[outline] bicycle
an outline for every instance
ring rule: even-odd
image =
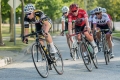
[[[102,37],[103,50],[105,59],[106,64],[107,66],[109,61],[110,63],[110,54],[107,41],[106,38],[106,34],[103,32],[108,31],[110,30],[108,29],[102,29],[100,30]]]
[[[45,40],[45,39],[39,37],[39,34],[42,34],[43,36],[44,32],[45,31],[41,30],[36,32],[35,32],[24,36],[23,39],[26,37],[33,35],[36,35],[36,39],[34,44],[33,44],[31,49],[32,55],[32,59],[35,67],[39,75],[44,78],[48,77],[49,71],[50,70],[52,70],[52,64],[54,68],[59,75],[62,75],[64,71],[63,70],[63,60],[60,52],[56,45],[55,46],[57,51],[58,52],[53,55],[54,54],[50,53],[50,46],[51,45],[47,44],[47,47],[42,45],[39,41],[40,40],[42,40],[46,42],[47,43]],[[58,62],[60,62],[60,67],[58,63]]]
[[[80,59],[79,51],[78,51],[78,44],[76,39],[76,36],[73,35],[70,35],[72,37],[72,40],[69,39],[70,42],[70,55],[75,62],[76,59]],[[66,30],[62,31],[63,34],[65,32],[65,33],[68,33],[68,30],[67,31]],[[73,29],[72,29],[73,30]],[[73,40],[73,41],[72,41]]]
[[[92,70],[92,61],[96,69],[97,67],[98,69],[97,55],[94,55],[94,48],[86,38],[84,34],[81,32],[78,33],[77,34],[81,33],[79,34],[81,34],[81,40],[79,46],[82,58],[82,59],[84,63],[84,64],[88,70],[89,71],[91,72]],[[86,55],[83,53],[86,52]],[[75,33],[74,35],[76,35]]]
[[[96,33],[97,33],[95,30],[93,34],[94,40],[98,48],[99,53],[102,49],[102,46],[101,48],[100,43],[96,37]],[[101,42],[101,39],[100,40]]]

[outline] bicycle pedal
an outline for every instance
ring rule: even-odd
[[[52,68],[50,64],[49,66],[49,70],[52,70]]]

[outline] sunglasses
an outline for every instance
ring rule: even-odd
[[[67,14],[67,12],[66,12],[62,14]]]
[[[99,15],[101,13],[95,13],[95,15]]]
[[[72,11],[73,13],[78,11],[76,10]]]

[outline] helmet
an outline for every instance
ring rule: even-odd
[[[66,6],[65,5],[62,9],[62,12],[64,12],[62,13],[69,12],[69,8]]]
[[[97,7],[94,11],[96,13],[102,12],[102,8],[101,7]]]
[[[90,15],[94,14],[94,10],[91,10],[90,13]]]
[[[27,4],[24,8],[25,15],[26,14],[32,13],[35,9],[34,5],[31,3]]]
[[[70,8],[71,11],[74,11],[78,9],[78,5],[76,4],[71,4],[69,8]]]
[[[102,8],[102,12],[105,13],[106,13],[106,9],[104,8]]]

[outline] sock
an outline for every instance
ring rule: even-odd
[[[110,48],[110,53],[112,53],[112,48]]]
[[[57,51],[53,43],[54,42],[50,43],[50,46],[53,52],[57,52]]]
[[[94,40],[90,42],[92,45],[93,46],[97,46]]]

